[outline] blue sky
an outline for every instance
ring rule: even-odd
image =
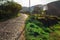
[[[39,4],[43,4],[43,5],[53,1],[57,1],[55,0],[31,0],[31,6],[33,6]],[[22,5],[23,6],[29,7],[29,0],[13,0],[16,2]]]

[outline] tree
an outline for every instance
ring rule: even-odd
[[[35,18],[35,19],[40,18],[38,17],[42,14],[43,8],[43,6],[41,5],[36,5],[34,8],[32,13],[34,14]]]
[[[6,3],[8,1],[14,1],[12,0],[0,0],[0,5]]]
[[[22,6],[19,4],[15,2],[10,1],[6,1],[8,2],[1,5],[0,6],[0,18],[11,18],[13,16],[17,16],[18,12],[22,9]]]
[[[35,6],[33,10],[33,13],[40,14],[42,13],[43,8],[38,6]]]

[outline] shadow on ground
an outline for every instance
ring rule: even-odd
[[[58,24],[59,20],[60,19],[52,19],[48,18],[46,19],[38,19],[39,21],[43,23],[45,27],[50,27],[56,24]]]

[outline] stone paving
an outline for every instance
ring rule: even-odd
[[[0,40],[21,40],[25,40],[23,33],[22,36],[18,39],[17,38],[23,30],[25,25],[25,21],[27,17],[27,15],[25,14],[21,14],[21,16],[13,19],[10,19],[4,22],[0,22]]]

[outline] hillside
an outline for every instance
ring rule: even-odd
[[[60,8],[60,1],[57,1],[53,2],[47,4],[48,9],[46,11],[48,12],[45,14],[49,15],[58,16],[60,17],[60,10],[59,12]]]
[[[29,11],[29,7],[22,7],[22,10],[19,12],[28,12],[28,11],[32,12],[34,9],[34,7],[41,7],[42,9],[43,5],[39,4],[37,5],[31,6]]]

